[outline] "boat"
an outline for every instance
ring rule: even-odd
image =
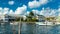
[[[54,25],[52,23],[48,23],[40,22],[36,22],[37,25]]]
[[[60,22],[52,23],[54,22],[36,22],[37,25],[60,25]]]
[[[10,25],[18,25],[18,22],[10,22]]]
[[[60,22],[57,22],[55,23],[59,25],[60,23]]]

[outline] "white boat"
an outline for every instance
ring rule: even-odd
[[[15,23],[11,22],[10,21],[10,25],[18,25],[18,22],[13,22]]]
[[[36,22],[37,25],[53,25],[53,24],[49,22],[50,23],[40,22]]]
[[[55,23],[59,25],[60,23],[60,22],[57,22]]]
[[[60,25],[60,22],[52,23],[54,22],[36,22],[37,25]]]

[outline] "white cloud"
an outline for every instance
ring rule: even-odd
[[[5,11],[8,11],[10,9],[8,8],[4,8]]]
[[[59,6],[58,11],[59,12],[58,16],[60,16],[60,8]]]
[[[13,10],[10,10],[8,13],[8,15],[12,16],[16,14],[15,13]]]
[[[56,10],[51,10],[50,16],[56,16]]]
[[[37,1],[31,1],[33,2],[29,2],[28,5],[30,8],[35,8],[40,6],[40,3]]]
[[[18,7],[15,12],[15,14],[24,14],[27,8],[27,6],[23,5],[22,7]]]
[[[3,10],[1,6],[0,8],[0,16],[2,14],[2,10]]]
[[[14,3],[14,1],[9,1],[8,3],[9,5],[13,5]]]
[[[28,10],[26,14],[29,14],[30,12]]]
[[[4,7],[6,8],[4,8],[0,7],[0,15],[4,15],[9,13],[9,8]]]
[[[29,15],[30,11],[27,11],[27,13],[26,11],[24,15]]]
[[[48,0],[39,0],[40,4],[44,4],[48,3]]]
[[[45,8],[42,8],[41,12],[40,10],[40,15],[44,15],[46,12]]]
[[[0,7],[0,10],[2,10],[2,7]]]
[[[28,3],[28,7],[32,8],[36,8],[49,2],[47,1],[49,0],[41,0],[37,1],[35,0],[33,1]]]
[[[31,11],[35,14],[39,14],[40,11],[38,10],[33,10]],[[26,15],[29,15],[30,11],[28,11],[24,14]]]
[[[13,10],[11,10],[10,9],[9,14],[14,14]]]
[[[58,11],[60,11],[60,8],[58,8]]]
[[[10,9],[5,7],[6,8],[1,8],[0,6],[0,14],[4,14],[2,15],[8,14],[12,14],[10,15],[15,14],[25,14],[26,12],[27,6],[23,5],[22,7],[18,7],[15,11],[11,10]]]
[[[34,14],[39,14],[40,11],[36,10],[32,10]]]
[[[48,8],[47,9],[41,10],[40,14],[46,16],[44,17],[49,17],[56,16],[57,10]]]
[[[9,8],[5,8],[1,11],[3,11],[3,14],[8,14],[9,10]]]

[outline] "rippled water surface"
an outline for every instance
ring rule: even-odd
[[[51,25],[49,26],[43,26],[37,25],[33,24],[35,25],[31,24],[27,24],[23,23],[21,29],[21,34],[60,34],[60,25],[56,25],[52,26]],[[7,26],[6,24],[2,25],[0,23],[0,34],[13,34],[14,31],[16,33],[14,34],[18,34],[18,25],[13,25],[15,26],[8,24]],[[13,29],[13,27],[14,27],[14,28]]]

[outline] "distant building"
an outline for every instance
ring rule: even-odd
[[[39,22],[45,22],[45,17],[42,15],[38,15],[37,18]]]
[[[5,15],[4,19],[5,17],[4,21],[8,24],[10,24],[10,20],[12,20],[14,18],[8,15]]]

